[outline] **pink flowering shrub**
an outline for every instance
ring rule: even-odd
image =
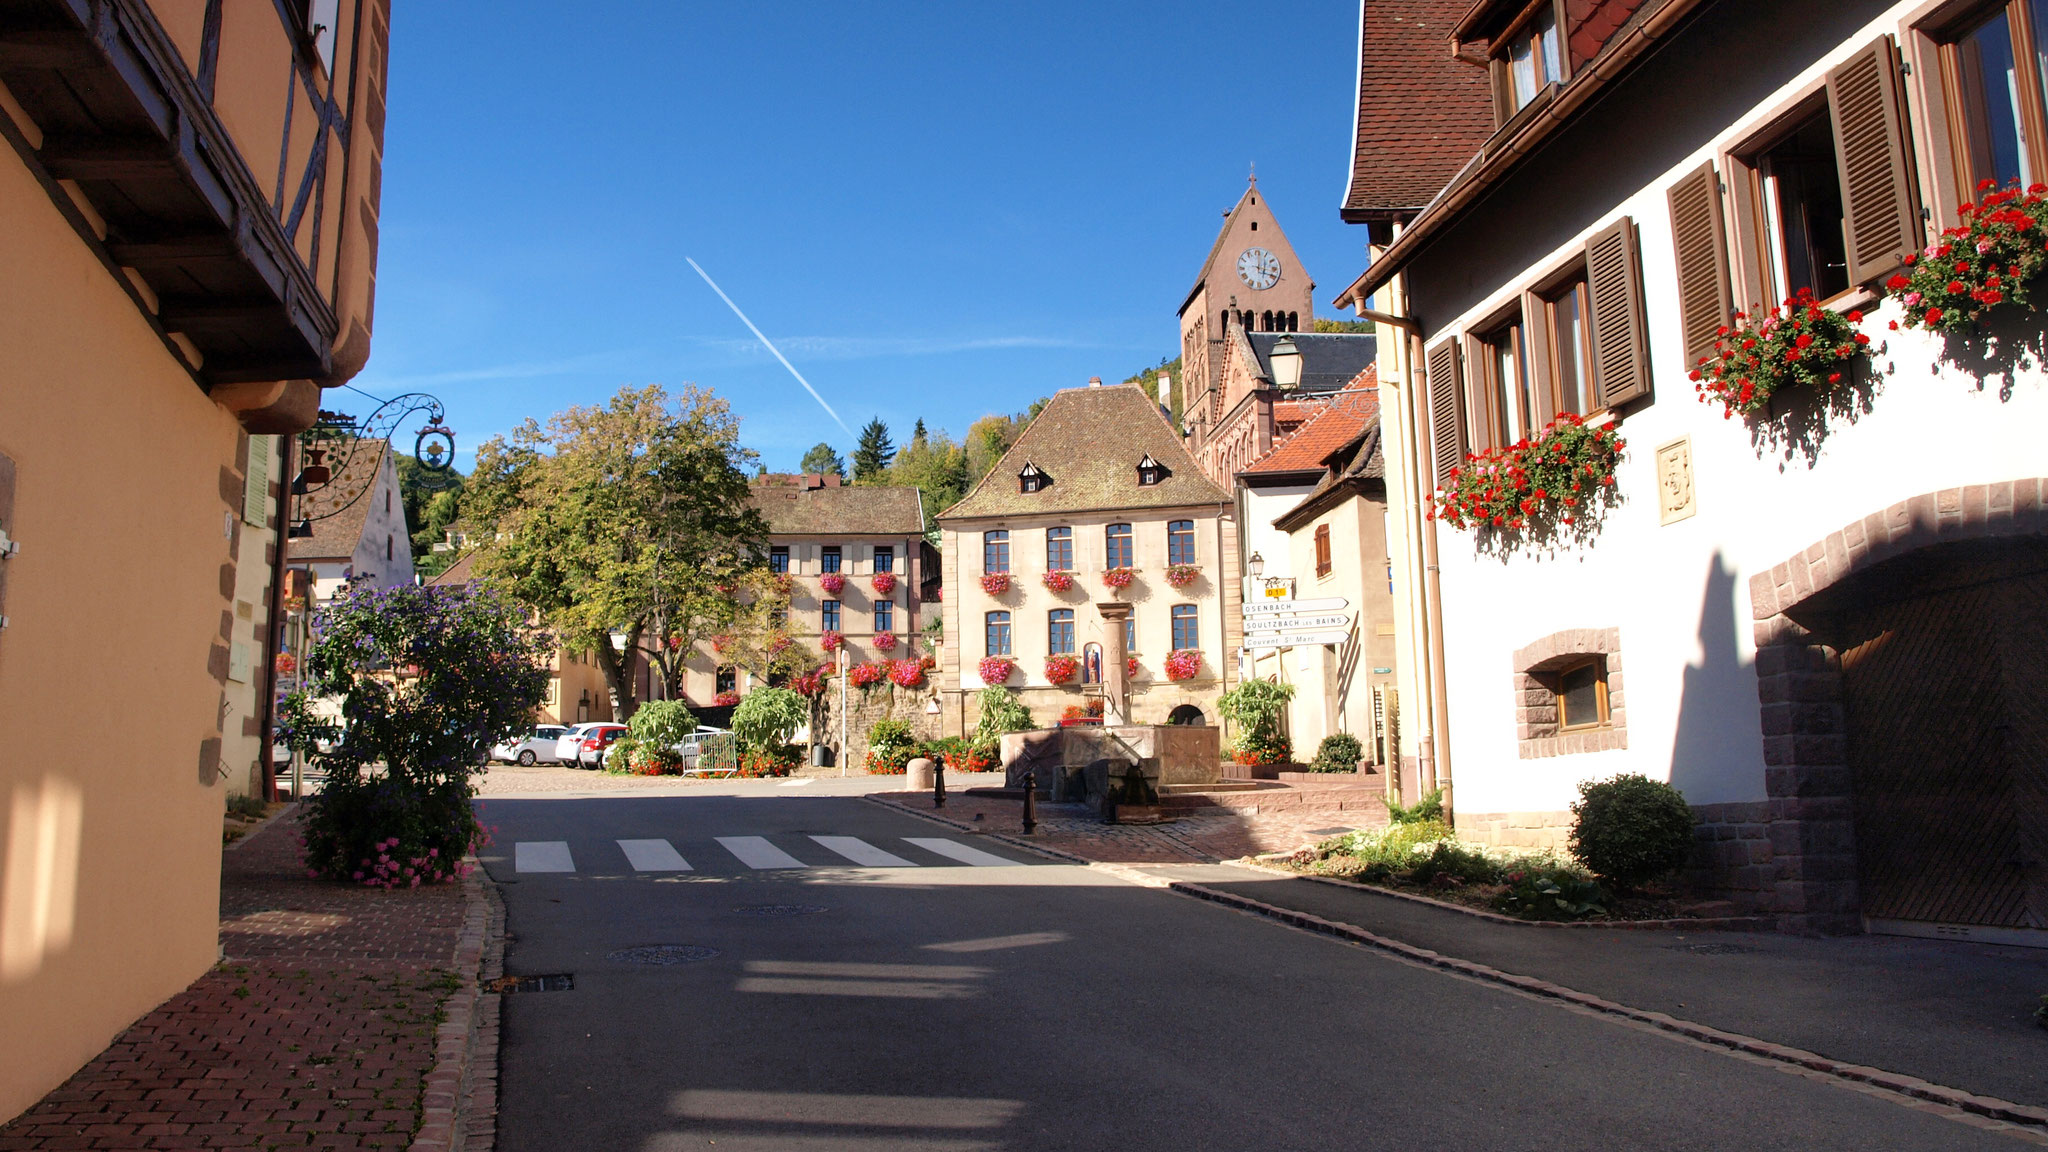
[[[849,682],[854,688],[866,689],[880,682],[886,675],[886,669],[877,663],[860,663],[852,666],[848,672]]]
[[[911,688],[921,687],[925,680],[926,665],[924,660],[914,659],[890,661],[887,666],[889,680],[898,687]]]
[[[819,643],[822,650],[828,654],[833,653],[845,643],[843,635],[839,632],[827,630],[821,634]]]

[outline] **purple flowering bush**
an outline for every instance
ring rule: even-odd
[[[521,611],[487,591],[464,587],[401,587],[386,589],[357,585],[346,589],[314,617],[315,645],[306,660],[303,686],[280,703],[280,736],[326,773],[326,784],[305,806],[304,831],[308,871],[320,877],[381,887],[419,886],[462,874],[464,857],[486,839],[472,809],[473,779],[492,744],[527,728],[545,694],[552,637],[527,631]]]

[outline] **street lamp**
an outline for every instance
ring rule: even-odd
[[[1250,576],[1256,579],[1262,576],[1264,568],[1264,562],[1262,557],[1256,550],[1247,562],[1247,570]]]
[[[1303,370],[1303,360],[1300,350],[1290,336],[1282,336],[1270,350],[1268,358],[1273,380],[1279,389],[1291,389],[1299,385]]]

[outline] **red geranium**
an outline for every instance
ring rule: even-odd
[[[1011,576],[1007,573],[985,573],[980,578],[980,583],[985,593],[989,595],[1001,595],[1008,592],[1011,586]]]
[[[1045,658],[1044,669],[1047,680],[1055,684],[1067,682],[1074,677],[1079,667],[1079,662],[1073,655],[1057,654]]]
[[[876,593],[885,596],[892,594],[896,586],[896,575],[892,572],[877,572],[871,576],[871,586]]]
[[[1171,652],[1165,662],[1165,671],[1170,681],[1183,681],[1192,679],[1200,673],[1202,658],[1200,650],[1184,649]]]
[[[833,572],[824,574],[820,578],[820,588],[829,595],[836,596],[842,593],[845,586],[845,579],[842,573]]]
[[[1015,669],[1015,662],[1008,657],[990,656],[982,659],[977,666],[978,675],[985,685],[993,686],[1002,684],[1009,679]]]
[[[1048,590],[1058,593],[1070,590],[1074,583],[1073,576],[1069,571],[1053,570],[1043,574],[1042,583]]]

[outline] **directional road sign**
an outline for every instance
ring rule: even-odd
[[[1344,613],[1326,613],[1285,617],[1261,616],[1248,619],[1243,623],[1247,632],[1294,630],[1347,629],[1350,624],[1350,616]]]
[[[1243,606],[1243,611],[1247,616],[1302,613],[1303,612],[1338,611],[1348,607],[1348,600],[1341,597],[1318,598],[1283,601],[1248,603]]]
[[[1347,631],[1326,630],[1320,631],[1285,632],[1261,632],[1246,636],[1243,647],[1254,650],[1317,645],[1340,645],[1346,642],[1349,636]]]

